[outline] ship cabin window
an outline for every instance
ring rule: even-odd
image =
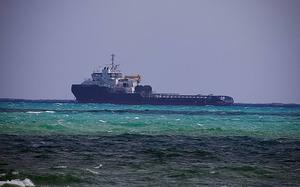
[[[109,73],[109,76],[112,78],[118,78],[122,76],[120,73]]]
[[[123,87],[128,87],[128,84],[127,83],[123,83]]]
[[[100,79],[101,77],[102,79],[102,73],[93,73],[92,76],[93,81],[96,81]]]
[[[102,76],[102,73],[93,73],[94,76]]]

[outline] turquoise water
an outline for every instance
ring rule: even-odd
[[[198,106],[139,106],[100,104],[21,102],[0,102],[0,186],[8,180],[12,181],[28,179],[37,186],[165,186],[300,186],[300,107],[270,106]]]
[[[155,135],[176,135],[199,136],[247,136],[277,138],[300,138],[300,107],[255,107],[233,106],[224,107],[206,106],[202,107],[176,106],[132,106],[126,105],[92,104],[60,103],[21,103],[0,103],[0,133],[7,134],[31,134],[47,135],[51,134],[94,135],[115,135],[127,133],[132,134]]]

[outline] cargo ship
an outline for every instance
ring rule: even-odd
[[[119,65],[115,64],[114,59],[115,55],[111,55],[111,63],[108,65],[103,67],[101,71],[95,71],[91,74],[91,78],[86,80],[80,84],[72,84],[71,90],[75,97],[77,102],[84,103],[105,103],[118,104],[141,105],[197,105],[201,106],[206,105],[232,105],[234,102],[233,98],[229,96],[219,95],[203,95],[199,94],[195,95],[171,94],[163,93],[153,93],[151,85],[141,85],[141,75],[123,75],[119,69]]]

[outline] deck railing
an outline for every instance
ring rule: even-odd
[[[206,99],[209,97],[211,97],[211,96],[195,95],[187,95],[171,94],[153,94],[149,95],[149,97],[160,98],[180,98],[184,99],[191,98]]]

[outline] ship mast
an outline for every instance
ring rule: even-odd
[[[111,54],[111,62],[110,67],[111,71],[119,71],[118,68],[119,65],[117,65],[114,63],[115,55],[116,54]]]
[[[112,64],[111,62],[113,68],[114,66],[114,60],[115,54],[112,54],[111,56],[111,60]]]

